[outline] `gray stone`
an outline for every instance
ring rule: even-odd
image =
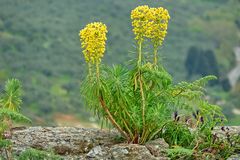
[[[101,146],[97,146],[95,147],[91,150],[90,151],[87,155],[87,157],[92,158],[94,158],[98,156],[103,156],[103,154]]]
[[[240,160],[240,154],[236,154],[238,155],[233,155],[228,158],[227,160]]]
[[[97,146],[95,147],[91,150],[90,151],[86,156],[86,159],[103,160],[111,159],[111,155],[109,153],[109,148],[106,146]]]
[[[89,129],[70,127],[32,127],[22,130],[17,130],[13,131],[13,133],[11,141],[13,142],[13,151],[17,154],[29,148],[33,148],[41,150],[52,150],[56,153],[60,155],[79,155],[86,154],[93,148],[100,145],[111,145],[115,144],[115,137],[120,135],[116,132],[112,132],[103,130],[95,129]]]
[[[35,148],[41,150],[51,150],[60,155],[66,160],[122,160],[165,160],[169,159],[166,153],[166,149],[169,148],[168,144],[162,139],[158,139],[148,142],[144,145],[132,144],[128,144],[121,142],[117,142],[116,138],[120,136],[120,135],[116,130],[110,131],[95,129],[88,129],[72,127],[31,127],[23,129],[13,130],[13,134],[10,139],[13,143],[13,150],[15,154],[19,154],[23,151],[29,148]],[[240,132],[240,127],[229,127],[228,131],[230,135],[237,134]],[[216,127],[214,132],[224,137],[225,133],[221,129],[220,127]],[[229,158],[229,160],[240,160],[239,155],[236,155]]]
[[[169,147],[169,146],[165,141],[164,139],[160,138],[159,139],[153,140],[146,143],[145,145],[150,152],[150,153],[156,157],[167,157],[167,152],[166,151]],[[165,158],[167,159],[169,158]]]
[[[157,158],[152,155],[146,147],[142,145],[132,144],[118,144],[116,145],[115,145],[110,148],[110,152],[112,155],[112,159],[117,160],[157,160]]]

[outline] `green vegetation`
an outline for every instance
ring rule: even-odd
[[[25,0],[12,1],[6,0],[0,0],[0,85],[10,77],[15,77],[21,80],[23,84],[25,92],[23,96],[25,105],[23,109],[23,113],[31,118],[36,124],[41,116],[45,116],[47,122],[51,118],[53,113],[59,112],[72,114],[77,113],[79,117],[87,119],[90,114],[85,111],[78,89],[81,84],[81,81],[86,74],[86,68],[79,55],[81,51],[78,40],[78,31],[83,25],[93,21],[101,21],[109,26],[109,40],[104,61],[109,64],[123,64],[130,58],[134,56],[128,52],[134,50],[132,40],[129,16],[130,11],[137,6],[143,4],[147,4],[154,7],[165,6],[169,11],[172,17],[170,21],[169,33],[165,43],[162,47],[161,52],[162,58],[161,63],[166,66],[176,82],[185,80],[187,74],[184,64],[188,50],[191,46],[195,46],[204,50],[212,50],[216,57],[218,64],[220,75],[220,79],[225,76],[231,65],[234,65],[233,48],[239,44],[239,1],[235,0],[221,1],[223,0],[199,1],[193,2],[189,0],[167,1],[158,0],[154,1],[150,0],[141,1],[135,0],[123,0],[119,1],[105,0],[95,0],[91,1],[87,0],[72,0],[68,1],[62,0],[55,1],[51,0],[43,0],[39,1]],[[234,107],[239,107],[239,92],[230,93],[224,91],[219,87],[210,89],[210,94],[214,102],[220,99],[225,99],[224,110],[228,117],[234,118],[230,110]],[[239,123],[236,119],[235,124]],[[236,97],[235,100],[231,97]]]
[[[18,158],[18,160],[47,160],[45,159],[54,160],[62,160],[64,159],[59,156],[54,154],[55,153],[50,152],[42,151],[34,149],[29,149],[27,150],[22,153],[21,154]]]
[[[221,111],[221,107],[211,104],[206,100],[204,87],[209,80],[215,80],[216,76],[207,76],[190,83],[183,81],[174,85],[172,78],[159,61],[159,57],[158,50],[165,37],[169,18],[168,11],[162,8],[151,8],[145,5],[135,8],[131,13],[132,24],[136,42],[136,55],[137,59],[133,59],[129,66],[117,65],[110,66],[101,65],[101,61],[104,54],[107,29],[106,25],[100,22],[95,22],[88,25],[80,31],[80,39],[82,44],[83,52],[89,70],[88,75],[81,87],[81,92],[87,104],[100,119],[111,123],[128,143],[143,144],[158,137],[163,138],[169,145],[168,156],[172,159],[187,159],[191,160],[198,159],[225,159],[237,152],[240,148],[240,138],[238,133],[235,135],[230,135],[227,128],[223,127],[221,128],[226,138],[218,138],[219,134],[212,131],[217,126],[222,126],[226,120]],[[156,31],[155,27],[160,29]],[[149,47],[153,45],[153,48]]]
[[[0,159],[5,159],[10,160],[14,159],[25,160],[46,159],[46,158],[56,160],[62,159],[60,157],[55,155],[51,152],[41,151],[34,149],[29,149],[23,152],[19,157],[15,155],[13,155],[12,150],[12,143],[10,140],[12,132],[12,128],[14,123],[27,123],[31,122],[31,120],[21,114],[20,111],[22,103],[22,87],[20,81],[16,79],[11,79],[6,82],[4,90],[0,95]]]
[[[207,76],[196,80],[191,83],[183,81],[187,76],[187,71],[193,80],[200,75],[216,74],[221,80],[225,78],[224,74],[233,66],[234,58],[231,50],[239,44],[239,1],[235,0],[223,1],[206,1],[196,2],[188,8],[189,1],[185,0],[162,2],[143,1],[154,6],[167,6],[172,18],[166,43],[162,44],[165,37],[169,18],[168,11],[162,8],[150,8],[143,6],[132,12],[131,18],[136,42],[130,43],[132,37],[130,31],[128,14],[131,9],[143,2],[135,1],[115,1],[105,0],[99,3],[97,10],[95,1],[80,1],[74,0],[67,2],[62,0],[56,1],[49,0],[41,1],[32,1],[28,0],[12,1],[2,0],[0,6],[0,82],[5,81],[8,77],[13,76],[22,80],[26,89],[24,97],[27,107],[24,112],[29,111],[28,115],[37,119],[37,116],[58,112],[71,113],[80,112],[86,119],[91,113],[85,114],[77,86],[81,83],[81,93],[87,104],[102,121],[109,122],[119,131],[124,139],[129,143],[144,144],[148,141],[163,137],[170,147],[168,154],[171,159],[217,159],[226,158],[240,150],[240,135],[230,135],[227,128],[221,127],[226,139],[218,138],[217,134],[212,131],[214,127],[223,125],[226,119],[220,106],[211,104],[210,102],[218,102],[222,99],[226,100],[224,111],[228,115],[233,114],[226,107],[235,108],[239,103],[239,84],[230,92],[224,92],[220,86],[207,87],[211,90],[208,94],[213,98],[208,101],[206,99],[206,85],[209,80],[216,80],[216,76]],[[8,139],[11,135],[11,129],[14,123],[31,121],[20,113],[22,102],[22,87],[19,80],[12,79],[7,81],[0,97],[0,150],[2,154],[0,158],[11,159],[16,157],[12,153],[12,143]],[[109,27],[109,35],[106,58],[102,61],[108,64],[118,63],[122,65],[101,65],[101,59],[105,52],[106,35],[107,29],[103,23],[97,23],[87,26],[80,35],[82,42],[83,51],[89,70],[87,78],[82,82],[86,69],[79,57],[80,50],[77,41],[77,30],[88,21],[104,21]],[[32,149],[28,149],[17,158],[22,159],[62,159],[53,153]],[[202,60],[195,63],[194,55]],[[126,50],[131,50],[132,55],[128,55]],[[203,68],[199,69],[201,65],[196,63],[203,63]],[[165,66],[170,69],[170,73],[166,71]],[[162,48],[160,56],[158,50]],[[187,70],[183,67],[185,62]],[[128,63],[128,59],[134,59]],[[176,77],[173,81],[172,75]],[[93,10],[88,10],[89,6]],[[134,48],[130,44],[135,44]]]
[[[30,122],[30,120],[21,114],[19,113],[22,100],[21,99],[21,85],[19,80],[15,79],[11,79],[6,82],[4,91],[0,96],[0,151],[5,154],[4,158],[11,160],[13,156],[11,150],[11,146],[12,144],[11,141],[7,139],[11,136],[11,129],[14,121],[15,122]]]
[[[163,130],[164,130],[160,137],[163,137],[170,146],[170,149],[168,149],[168,154],[171,159],[187,159],[191,160],[200,159],[225,159],[230,156],[236,153],[239,153],[240,145],[240,138],[238,133],[234,134],[230,134],[228,127],[222,127],[222,132],[225,137],[219,138],[222,133],[214,133],[213,127],[220,124],[217,119],[207,122],[203,121],[200,125],[192,127],[196,124],[196,120],[199,116],[199,112],[193,114],[193,116],[188,118],[184,120],[179,120],[175,118],[173,122],[166,126]],[[180,114],[175,116],[180,118]]]

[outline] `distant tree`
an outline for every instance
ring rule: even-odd
[[[198,66],[197,62],[197,58],[195,58],[200,56],[198,56],[199,52],[199,49],[197,47],[193,46],[189,48],[187,57],[185,63],[186,68],[189,76],[192,76],[192,74],[196,73],[197,66]]]
[[[209,73],[206,73],[206,75],[213,74],[216,76],[219,76],[219,71],[217,61],[215,57],[214,52],[211,50],[206,50],[204,54],[206,59],[208,63],[207,65],[210,65],[206,68],[209,70],[205,70]]]
[[[188,78],[192,76],[193,75],[200,75],[204,76],[209,75],[214,75],[218,77],[219,77],[219,71],[217,61],[215,57],[214,52],[211,50],[207,50],[205,51],[201,49],[196,47],[197,46],[193,46],[189,48],[187,56],[185,63],[185,66],[187,70],[188,74]],[[211,84],[219,83],[216,81]]]
[[[235,23],[240,30],[240,18],[236,20],[235,19]]]
[[[229,82],[228,78],[226,78],[222,80],[221,83],[222,88],[226,91],[229,91],[231,88],[230,82]]]

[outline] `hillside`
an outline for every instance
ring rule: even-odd
[[[240,4],[239,0],[213,0],[209,1],[205,0],[193,2],[190,0],[167,0],[169,1],[151,0],[142,1],[134,0],[123,0],[119,1],[115,0],[60,0],[56,1],[52,0],[20,0],[16,1],[0,0],[0,84],[10,77],[14,77],[18,78],[23,82],[24,94],[24,103],[23,110],[25,114],[32,118],[35,123],[42,123],[42,118],[51,120],[54,113],[59,113],[72,114],[85,120],[89,121],[89,114],[83,104],[79,91],[79,87],[86,71],[81,51],[78,33],[87,23],[94,21],[101,21],[107,24],[109,30],[106,57],[105,55],[104,61],[109,64],[122,63],[127,63],[130,57],[134,57],[134,46],[133,35],[131,31],[130,13],[133,8],[139,5],[146,4],[153,6],[163,6],[169,10],[171,17],[168,34],[160,53],[162,56],[162,62],[168,69],[178,82],[187,78],[187,73],[184,65],[188,50],[192,46],[212,50],[217,60],[220,73],[220,79],[224,79],[227,75],[227,72],[233,68],[235,61],[233,52],[233,48],[240,45]],[[219,86],[215,86],[210,88],[212,99],[214,101],[222,102],[225,114],[233,119],[232,123],[239,123],[232,114],[232,109],[237,108],[240,103],[240,85],[232,90],[226,92]],[[45,122],[44,123],[53,124],[53,122]],[[224,102],[220,101],[224,98]]]

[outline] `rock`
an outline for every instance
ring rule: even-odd
[[[72,149],[67,146],[61,145],[59,146],[54,146],[53,148],[54,152],[60,155],[66,155],[72,152]]]
[[[236,136],[240,136],[240,127],[236,126],[229,126],[225,127],[215,127],[213,131],[214,134],[218,136],[217,137],[221,138],[222,139],[227,139],[229,137]]]
[[[240,160],[240,154],[236,155],[234,155],[230,156],[227,160]]]
[[[86,156],[86,158],[97,160],[99,159],[106,160],[110,159],[113,160],[166,160],[168,159],[164,151],[164,147],[168,146],[165,142],[161,140],[161,144],[155,144],[159,146],[162,144],[164,144],[163,148],[158,150],[160,151],[159,152],[158,157],[152,154],[151,153],[147,147],[143,145],[133,144],[127,144],[121,143],[123,144],[116,144],[111,146],[107,146],[101,145],[103,146],[97,146],[92,149]],[[156,142],[154,143],[156,143],[160,141],[160,140]],[[149,146],[151,146],[150,143]]]
[[[100,145],[106,145],[115,144],[114,138],[120,135],[116,132],[112,132],[96,129],[89,129],[70,127],[32,127],[22,130],[14,130],[11,141],[13,142],[13,151],[17,154],[29,148],[33,148],[41,150],[52,150],[56,153],[62,155],[67,155],[69,154],[76,155],[88,153],[93,147]]]
[[[136,144],[119,144],[115,145],[110,148],[110,152],[112,155],[112,159],[117,160],[157,160],[157,158],[153,156],[145,146]]]
[[[110,156],[108,156],[107,148],[102,148],[101,146],[97,146],[95,147],[91,150],[89,151],[91,152],[87,153],[86,158],[97,159],[104,159],[102,158],[108,159],[106,158]]]
[[[57,154],[62,156],[66,160],[132,160],[168,160],[166,151],[169,147],[167,143],[162,139],[158,139],[148,142],[144,145],[132,144],[127,144],[122,141],[117,141],[117,137],[120,137],[120,135],[116,130],[110,131],[101,130],[97,129],[88,129],[72,127],[30,127],[23,129],[14,129],[10,140],[13,142],[13,151],[17,156],[23,151],[29,148],[33,148],[41,150],[49,150],[53,151]],[[231,135],[240,133],[240,127],[229,127],[225,129]],[[227,134],[218,127],[213,131],[223,137]],[[229,160],[236,160],[240,159],[240,155],[236,155],[229,158]]]
[[[166,149],[170,148],[168,147],[170,146],[166,143],[164,139],[160,138],[159,139],[153,140],[146,143],[145,146],[147,147],[151,154],[155,156],[156,157],[167,157],[167,155]],[[169,158],[165,158],[167,159]]]

